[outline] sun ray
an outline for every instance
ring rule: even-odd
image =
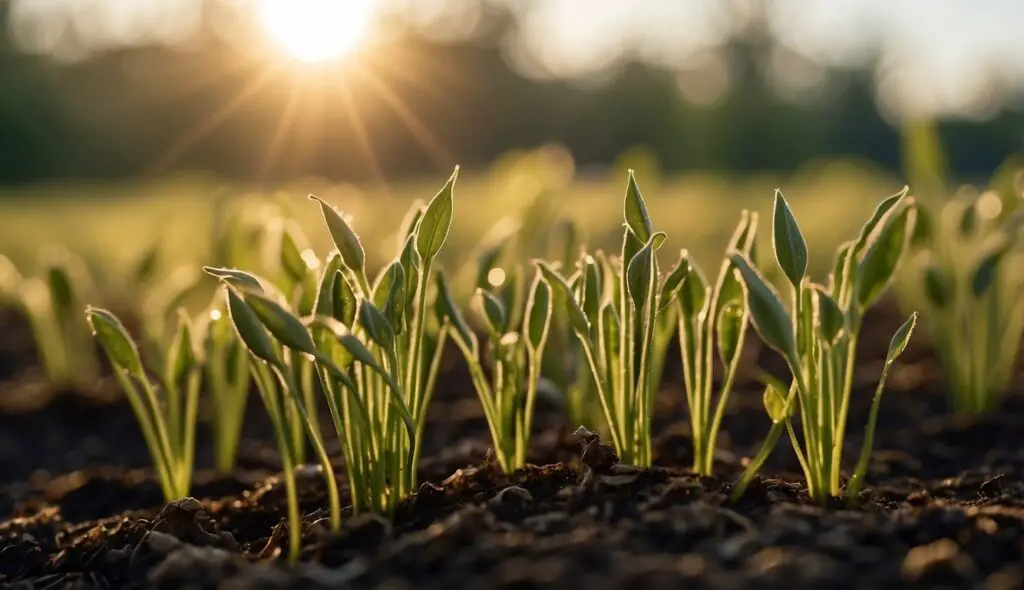
[[[455,158],[453,153],[444,146],[407,106],[402,101],[400,97],[372,71],[366,68],[359,68],[360,77],[369,84],[386,105],[392,109],[412,135],[414,140],[420,145],[435,164],[442,168],[452,165]]]
[[[157,158],[146,172],[153,173],[162,171],[171,164],[198,141],[212,131],[228,117],[232,112],[254,96],[271,78],[274,73],[274,68],[266,68],[245,86],[229,101],[205,118],[175,142]]]
[[[267,143],[267,147],[259,173],[264,177],[271,173],[292,128],[295,120],[301,90],[299,84],[292,82],[288,88],[288,95],[279,120],[272,137]]]

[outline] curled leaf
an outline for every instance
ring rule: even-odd
[[[108,356],[112,364],[134,376],[139,377],[144,375],[138,348],[121,322],[114,314],[104,309],[88,306],[86,310],[86,317],[94,336]]]

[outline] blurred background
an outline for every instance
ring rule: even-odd
[[[768,211],[775,186],[785,191],[811,240],[831,244],[849,237],[877,202],[910,181],[914,168],[981,185],[1024,148],[1024,4],[1017,0],[940,1],[910,0],[345,0],[0,0],[0,250],[20,266],[33,264],[41,247],[59,243],[104,264],[133,259],[155,239],[180,259],[204,260],[213,208],[219,200],[264,196],[315,221],[316,209],[303,200],[310,191],[342,206],[374,247],[388,238],[413,198],[429,198],[459,163],[455,243],[471,244],[521,202],[546,198],[553,215],[572,215],[597,235],[618,233],[626,168],[635,168],[659,228],[669,231],[673,245],[717,253],[743,206]],[[318,225],[305,225],[318,245],[327,241]],[[917,163],[907,162],[908,145],[916,145]]]

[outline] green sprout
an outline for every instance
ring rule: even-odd
[[[305,409],[304,398],[294,377],[294,366],[288,363],[298,354],[314,354],[315,348],[304,324],[283,306],[281,295],[255,276],[242,271],[206,268],[207,272],[221,279],[225,286],[228,313],[238,337],[248,350],[250,371],[271,422],[282,463],[282,473],[288,506],[290,560],[297,560],[301,543],[302,521],[298,503],[296,468],[300,465],[297,447],[304,442],[303,435],[312,443],[327,485],[330,526],[335,531],[340,529],[340,499],[335,476],[322,436]]]
[[[105,353],[138,421],[155,468],[156,475],[167,502],[186,497],[189,492],[193,468],[198,401],[201,378],[201,361],[192,336],[191,322],[183,310],[179,312],[179,322],[173,341],[165,358],[160,385],[154,384],[146,373],[136,344],[118,318],[107,310],[88,306],[85,315],[94,337]]]
[[[1018,246],[1022,219],[1019,213],[1000,220],[996,216],[1003,208],[999,197],[992,191],[975,198],[952,200],[942,208],[933,238],[918,256],[918,287],[928,308],[926,323],[950,388],[950,405],[957,412],[980,413],[992,410],[1009,384],[1024,328],[1024,286],[1018,269],[1022,259]]]
[[[60,249],[49,256],[41,276],[23,277],[7,258],[0,256],[0,297],[15,305],[23,313],[30,323],[39,358],[47,378],[54,386],[63,387],[89,383],[99,375],[96,352],[89,334],[89,328],[81,314],[82,299],[92,295],[92,281],[84,263],[69,252]]]
[[[489,356],[493,367],[491,382],[487,380],[480,358],[481,351],[478,340],[451,303],[444,318],[454,326],[453,338],[465,357],[473,383],[483,407],[494,445],[495,456],[502,470],[507,474],[524,466],[531,433],[534,408],[540,379],[541,364],[548,335],[552,312],[550,289],[537,272],[530,288],[521,329],[510,329],[510,315],[507,306],[500,298],[479,288],[476,296],[482,310],[486,328]]]
[[[248,350],[253,376],[272,422],[281,456],[289,508],[290,556],[296,559],[301,541],[301,523],[295,481],[297,436],[291,415],[297,415],[305,436],[312,442],[327,480],[332,529],[341,526],[338,491],[321,433],[306,410],[308,392],[316,387],[300,380],[301,368],[310,362],[330,412],[345,461],[354,513],[366,511],[391,516],[398,502],[412,492],[427,407],[435,385],[447,328],[429,323],[430,283],[435,259],[448,235],[453,211],[453,189],[458,169],[435,197],[408,217],[400,255],[382,269],[370,287],[362,244],[343,216],[327,203],[317,198],[336,248],[324,264],[317,281],[310,315],[299,316],[286,296],[266,280],[240,270],[206,268],[226,284],[229,313],[237,334]]]
[[[741,285],[734,271],[736,267],[728,258],[723,262],[714,288],[709,287],[701,270],[683,252],[676,280],[682,276],[682,284],[674,306],[669,310],[678,316],[678,330],[694,451],[694,471],[701,475],[710,475],[712,471],[718,432],[739,363],[744,342],[749,313]],[[741,220],[728,245],[728,251],[736,251],[750,257],[755,244],[758,215],[743,210]],[[719,358],[724,368],[724,376],[713,415],[711,411],[715,350],[716,344]]]
[[[630,172],[624,205],[625,228],[620,259],[611,260],[599,252],[596,257],[586,257],[582,266],[568,280],[544,260],[533,261],[550,287],[556,315],[563,314],[579,342],[593,380],[612,442],[624,462],[645,466],[651,463],[651,426],[652,408],[657,385],[653,383],[654,345],[657,316],[667,308],[679,286],[677,279],[681,273],[675,269],[664,282],[660,276],[657,252],[664,242],[665,234],[653,231],[643,198],[632,173]]]
[[[248,396],[252,381],[248,355],[244,346],[236,336],[222,306],[214,305],[208,311],[202,334],[202,341],[205,359],[204,385],[211,403],[214,435],[214,464],[220,474],[229,474],[234,470]]]
[[[807,481],[809,496],[818,503],[841,494],[840,471],[856,356],[856,347],[864,314],[886,290],[901,261],[913,231],[916,211],[913,199],[904,191],[882,201],[856,239],[840,245],[828,288],[807,279],[808,249],[797,222],[781,193],[776,191],[773,219],[773,245],[778,265],[791,288],[790,313],[786,310],[782,298],[742,252],[734,251],[729,256],[740,276],[753,323],[763,342],[783,356],[793,376],[790,386],[769,382],[763,401],[773,424],[763,445],[734,488],[733,499],[738,499],[774,448],[785,427]],[[903,351],[911,335],[917,316],[915,312],[893,337],[873,403],[857,470],[846,489],[851,500],[857,496],[869,459],[881,396],[890,366]],[[799,404],[802,446],[792,424],[795,401]]]

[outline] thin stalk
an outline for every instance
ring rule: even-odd
[[[154,465],[162,491],[166,500],[171,501],[179,498],[173,484],[174,479],[170,470],[171,460],[158,440],[152,419],[146,410],[145,405],[135,385],[131,382],[131,378],[123,369],[115,368],[114,374],[125,393],[140,425],[145,442],[153,459]]]
[[[857,343],[859,335],[859,319],[856,325],[850,327],[850,336],[846,343],[846,356],[843,368],[844,373],[841,392],[842,398],[840,405],[838,417],[836,421],[837,426],[831,458],[833,467],[830,476],[830,489],[839,490],[839,478],[844,440],[852,386]]]

